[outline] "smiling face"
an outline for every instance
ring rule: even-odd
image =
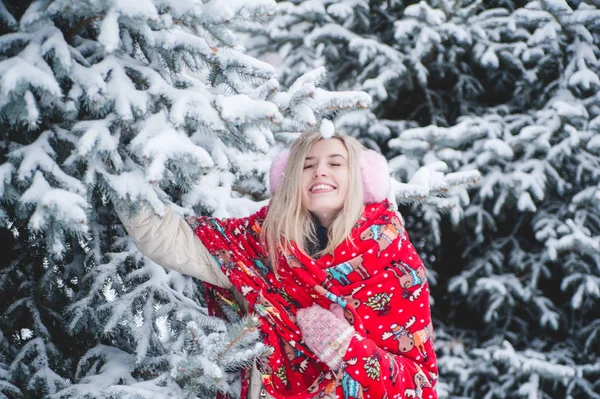
[[[318,140],[310,149],[305,159],[301,182],[302,196],[302,206],[314,215],[324,227],[328,227],[336,215],[342,208],[349,190],[349,175],[348,152],[341,140],[334,138]]]

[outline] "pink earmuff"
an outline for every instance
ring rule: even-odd
[[[364,191],[364,203],[369,203],[380,202],[387,198],[390,188],[390,180],[387,161],[382,155],[375,151],[366,149],[359,154],[359,161]],[[271,194],[274,193],[281,182],[288,159],[289,155],[289,150],[284,150],[275,157],[272,163],[269,176],[270,188]]]

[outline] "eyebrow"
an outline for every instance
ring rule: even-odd
[[[346,158],[341,154],[332,154],[328,156],[328,158],[332,158],[341,157],[344,159]],[[305,162],[307,160],[314,160],[315,158],[314,156],[310,156],[305,158]]]

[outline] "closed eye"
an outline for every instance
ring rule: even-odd
[[[303,170],[304,168],[305,170],[310,168],[314,166],[315,165],[310,164],[308,165],[304,165],[304,166]]]

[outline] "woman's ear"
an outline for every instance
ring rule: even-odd
[[[287,164],[290,152],[288,148],[275,156],[271,165],[269,175],[270,193],[272,194],[275,192],[284,176],[284,171]]]
[[[388,197],[390,189],[390,178],[387,160],[379,153],[373,150],[365,149],[359,153],[359,162],[364,191],[364,204],[371,203],[380,202]]]

